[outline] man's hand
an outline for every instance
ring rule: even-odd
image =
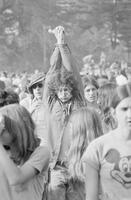
[[[49,31],[54,34],[57,40],[57,44],[64,44],[65,43],[64,38],[65,40],[65,31],[63,26],[58,26],[54,29]]]

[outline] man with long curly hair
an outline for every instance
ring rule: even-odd
[[[66,196],[72,196],[72,200],[74,195],[75,199],[81,199],[79,196],[75,197],[76,195],[79,191],[74,191],[73,185],[71,182],[67,181],[70,176],[68,172],[68,158],[67,156],[69,148],[71,144],[70,137],[69,128],[67,124],[69,120],[70,115],[76,110],[83,106],[85,102],[84,101],[84,95],[83,88],[80,76],[75,64],[74,64],[70,50],[68,46],[65,42],[65,29],[61,26],[57,26],[52,32],[55,36],[57,40],[57,44],[51,57],[51,61],[50,62],[51,66],[46,76],[44,88],[44,92],[43,99],[45,103],[46,110],[47,128],[47,135],[48,139],[52,152],[52,157],[50,165],[50,180],[48,190],[48,199],[51,200],[58,200],[56,199],[62,200],[66,199]],[[71,193],[69,192],[71,188]]]

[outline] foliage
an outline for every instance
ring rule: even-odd
[[[49,59],[55,42],[53,37],[48,32],[49,27],[53,28],[58,25],[63,25],[66,29],[68,38],[70,42],[71,48],[80,69],[83,65],[82,60],[83,57],[89,54],[93,54],[97,63],[99,61],[101,52],[105,52],[109,62],[116,60],[124,59],[130,62],[131,40],[131,4],[129,0],[56,0],[0,0],[0,65],[1,70],[15,70],[20,71],[25,70],[32,71],[37,68],[37,69],[47,71],[49,66]]]

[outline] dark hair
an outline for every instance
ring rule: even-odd
[[[0,107],[3,107],[5,104],[5,100],[7,96],[7,92],[2,90],[1,92],[0,90]]]
[[[128,97],[131,97],[131,83],[126,84],[121,86],[118,86],[115,91],[114,94],[111,105],[113,108],[116,108],[119,103],[124,99]]]
[[[82,101],[79,90],[78,85],[78,83],[76,79],[74,78],[74,74],[72,72],[68,72],[68,71],[64,69],[65,70],[60,71],[56,71],[52,76],[52,78],[49,84],[48,85],[50,93],[50,96],[54,97],[54,95],[57,99],[57,93],[61,85],[66,85],[72,89],[71,91],[73,98],[75,98],[80,102]]]
[[[5,105],[17,103],[19,103],[19,95],[15,92],[12,90],[8,90],[7,89],[6,94],[7,92],[5,100]]]
[[[34,123],[29,112],[22,106],[18,104],[11,104],[5,106],[0,109],[0,114],[4,116],[5,124],[5,128],[9,133],[12,137],[11,151],[12,157],[15,163],[19,164],[28,160],[28,159],[32,153],[38,145],[38,140],[34,133],[35,127]]]

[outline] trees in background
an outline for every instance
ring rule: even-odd
[[[71,41],[71,46],[79,66],[82,67],[82,58],[89,54],[93,54],[96,62],[99,62],[101,52],[105,52],[107,60],[111,62],[122,59],[131,62],[130,58],[131,50],[131,5],[130,0],[58,0],[0,0],[0,62],[1,68],[11,70],[32,70],[37,68],[41,70],[44,64],[44,70],[47,71],[53,42],[53,37],[47,33],[49,26],[54,27],[61,24],[65,27]]]

